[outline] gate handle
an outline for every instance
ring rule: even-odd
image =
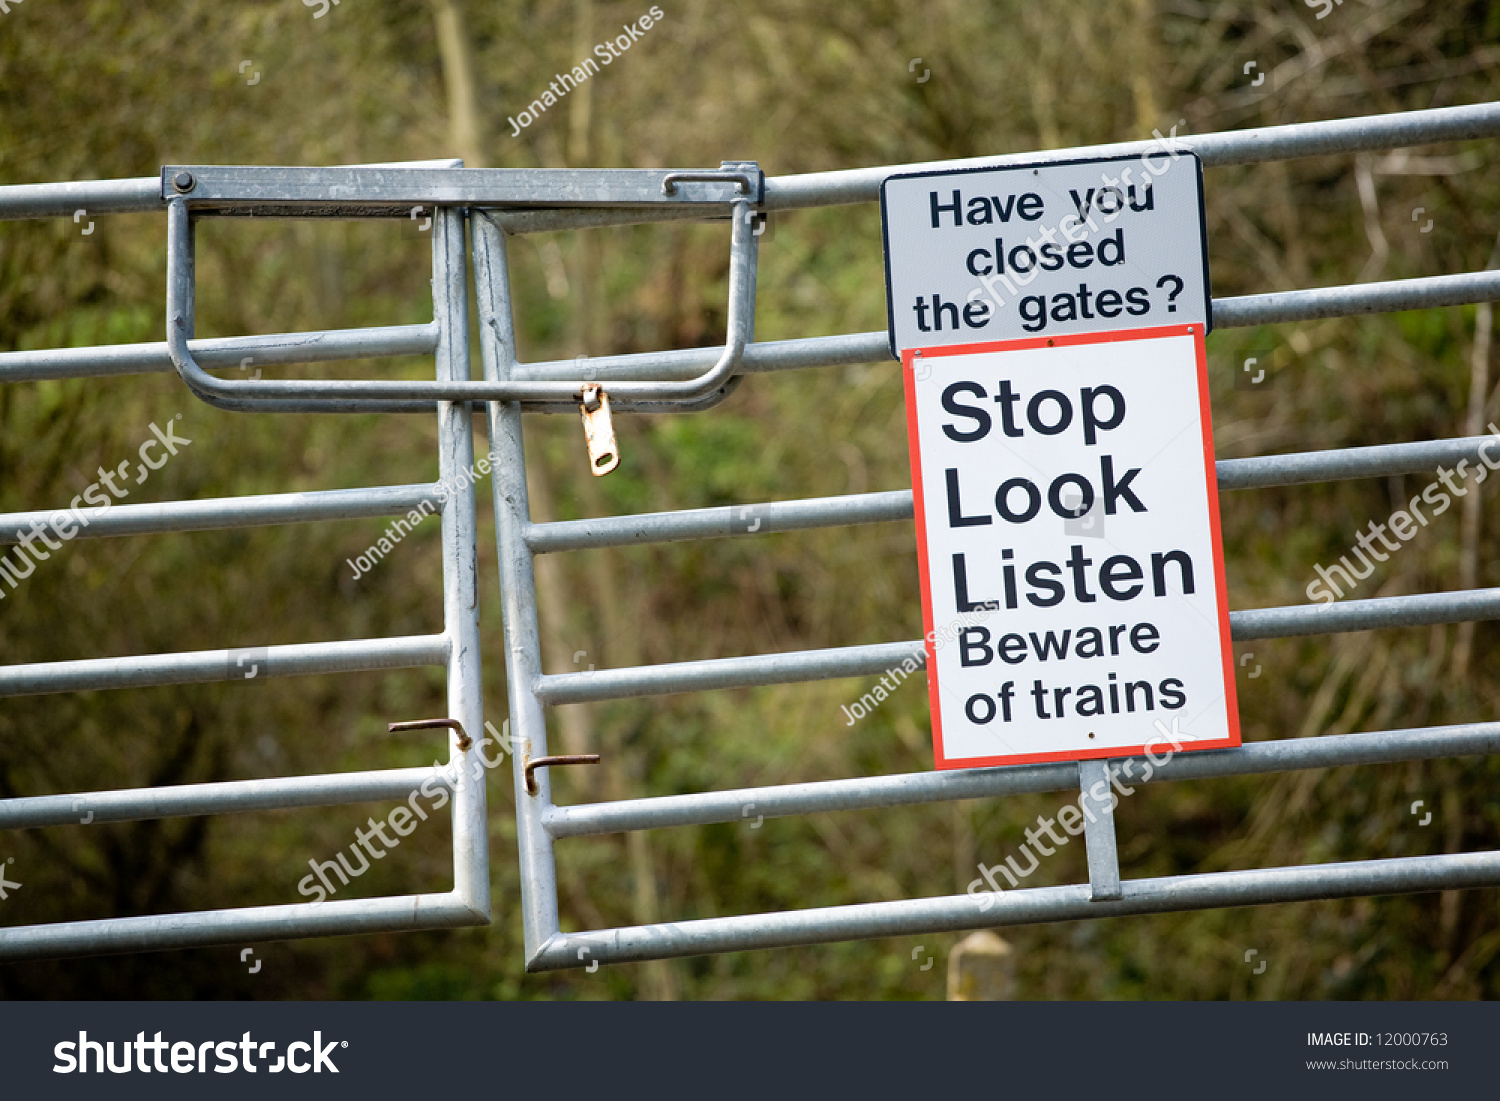
[[[434,408],[434,402],[580,402],[584,380],[454,380],[238,380],[213,377],[194,358],[187,344],[195,300],[192,216],[186,197],[168,198],[168,237],[166,335],[169,354],[178,375],[195,395],[212,406],[235,411],[292,412],[417,412]],[[611,395],[619,402],[644,401],[691,408],[729,383],[736,372],[753,328],[756,259],[759,239],[752,228],[753,202],[746,197],[732,200],[731,252],[726,343],[716,364],[704,373],[687,381],[622,381],[609,384]],[[434,229],[435,269],[439,249],[448,247],[452,234]],[[510,302],[490,304],[508,310]],[[728,173],[749,181],[747,173]]]

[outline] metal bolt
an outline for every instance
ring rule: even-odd
[[[533,770],[542,767],[581,764],[597,764],[600,760],[600,754],[571,754],[568,755],[545,756],[532,759],[528,757],[523,766],[524,783],[528,794],[535,796],[538,792]]]
[[[393,732],[398,732],[442,728],[447,728],[456,732],[458,736],[458,745],[461,750],[467,750],[472,744],[472,739],[468,736],[461,723],[457,720],[445,718],[437,718],[388,723],[388,731]]]
[[[186,171],[182,171],[175,174],[172,180],[172,184],[175,190],[180,193],[185,193],[191,191],[195,185],[195,181],[192,174]]]

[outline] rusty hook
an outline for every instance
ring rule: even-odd
[[[596,764],[601,759],[599,754],[574,754],[566,755],[545,756],[534,759],[527,759],[523,769],[527,793],[535,796],[538,792],[533,771],[537,768],[557,765]]]
[[[473,744],[459,720],[447,718],[428,719],[389,723],[388,728],[390,732],[395,732],[442,728],[448,728],[457,732],[459,750],[466,750]]]

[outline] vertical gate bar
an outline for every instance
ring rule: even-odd
[[[756,240],[748,251],[747,267],[744,297],[740,305],[745,314],[747,323],[746,349],[754,342],[756,310],[758,295],[758,262],[760,241]],[[745,213],[750,219],[750,229],[755,230],[756,215],[747,209]],[[766,221],[761,224],[761,234],[769,227],[769,214],[762,214]]]
[[[460,721],[471,742],[463,748],[456,733],[450,731],[450,767],[458,771],[452,794],[454,891],[469,907],[490,917],[490,888],[485,774],[480,745],[484,723],[478,613],[477,531],[474,483],[467,473],[473,466],[473,429],[471,408],[467,402],[438,402],[439,479],[447,491],[441,510],[444,628],[448,639],[447,680],[448,716]],[[470,377],[464,210],[440,206],[434,211],[432,281],[434,316],[441,331],[435,359],[436,378],[440,381],[468,381]]]
[[[184,334],[187,339],[195,337],[196,297],[196,221],[183,205],[182,216],[187,217],[186,248],[186,255],[182,264],[187,294],[177,300],[185,304],[184,309],[185,321]]]
[[[179,238],[178,229],[186,220],[186,228],[180,235],[185,242],[185,253],[175,266],[168,260],[168,283],[166,300],[168,309],[167,324],[169,328],[174,323],[170,312],[173,303],[178,303],[182,312],[184,334],[188,339],[194,336],[196,294],[194,290],[196,247],[196,224],[185,204],[179,200],[168,204],[168,249]]]
[[[535,771],[536,795],[528,794],[523,770],[526,759],[544,756],[548,752],[544,710],[535,690],[541,673],[539,629],[533,556],[522,535],[530,518],[520,403],[488,403],[487,407],[511,732],[525,948],[528,961],[559,930],[555,861],[552,840],[543,825],[544,812],[551,806],[549,769]],[[499,382],[512,377],[517,361],[504,232],[482,212],[473,218],[474,266],[485,379]]]
[[[1102,759],[1079,761],[1080,808],[1085,811],[1085,835],[1092,900],[1097,901],[1118,900],[1122,895],[1113,812],[1114,797],[1110,789],[1109,761]],[[1104,791],[1102,800],[1095,792],[1102,783]]]

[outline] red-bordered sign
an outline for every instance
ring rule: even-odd
[[[1202,324],[1191,324],[906,350],[903,357],[935,762],[939,769],[1129,756],[1178,738],[1184,750],[1238,746],[1240,741]]]

